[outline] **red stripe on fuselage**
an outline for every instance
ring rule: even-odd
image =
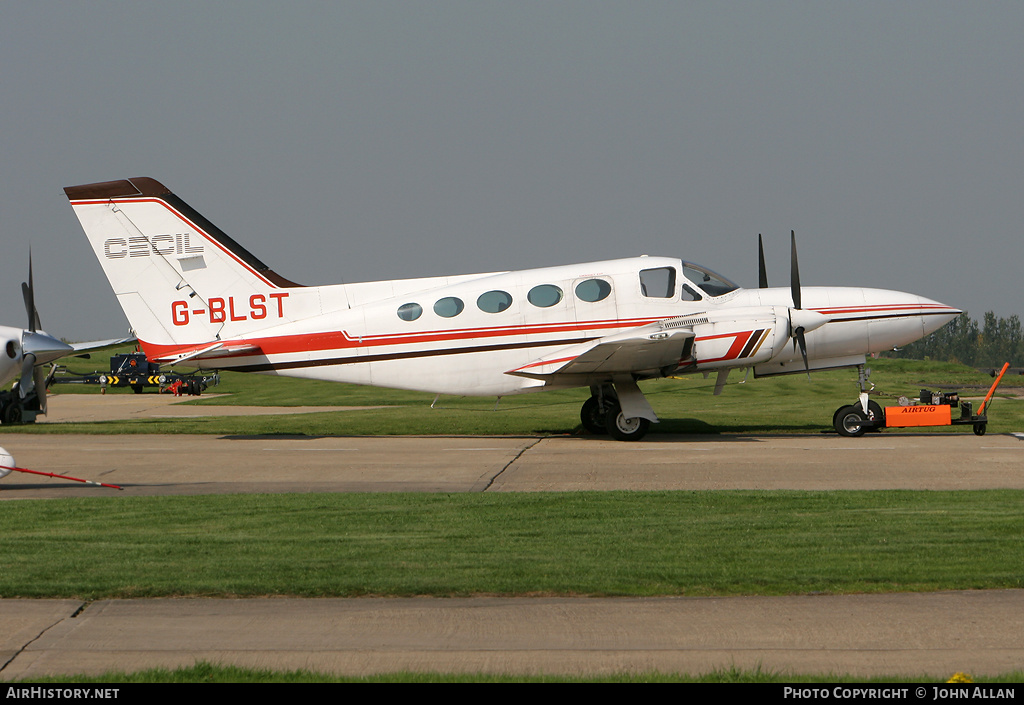
[[[204,360],[222,359],[260,354],[265,356],[357,348],[405,345],[420,345],[432,343],[457,341],[468,343],[478,339],[566,332],[578,332],[599,329],[631,328],[661,320],[656,318],[609,320],[540,325],[519,325],[503,327],[441,330],[418,333],[385,334],[366,336],[353,336],[345,331],[245,339],[224,342],[224,347],[229,348],[234,345],[257,346],[260,350],[259,354],[246,350],[238,352],[218,351],[208,356],[204,356]],[[207,342],[186,346],[176,345],[160,345],[141,341],[150,359],[167,358],[189,353],[210,343]],[[537,340],[538,346],[546,344],[543,340]]]
[[[941,304],[880,304],[878,305],[848,306],[813,308],[809,309],[825,315],[835,315],[865,313],[899,312],[907,316],[920,315],[927,315],[937,313],[951,313],[958,310]]]

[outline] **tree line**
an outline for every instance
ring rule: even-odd
[[[1024,335],[1019,317],[1015,315],[1005,318],[997,318],[993,312],[986,312],[980,324],[965,312],[944,327],[924,338],[895,351],[886,352],[886,357],[892,357],[956,362],[975,367],[989,367],[998,368],[1008,361],[1012,367],[1024,367]]]

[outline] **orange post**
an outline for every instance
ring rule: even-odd
[[[985,408],[989,402],[1007,369],[1009,368],[1009,362],[1005,362],[1000,372],[989,391],[978,412],[979,416],[983,414]]]

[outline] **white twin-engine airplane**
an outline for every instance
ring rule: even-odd
[[[638,380],[690,373],[717,373],[716,394],[732,368],[753,368],[757,376],[861,366],[861,408],[870,415],[863,379],[864,354],[911,343],[958,316],[959,310],[912,294],[874,289],[799,286],[794,243],[791,288],[768,288],[761,254],[761,289],[747,290],[700,266],[674,258],[644,257],[517,271],[308,287],[285,280],[159,183],[148,177],[69,187],[64,189],[127,317],[150,360],[158,363],[265,373],[459,395],[500,396],[555,388],[590,387],[592,394],[580,412],[586,429],[622,440],[639,440],[657,417],[638,386]]]
[[[76,351],[73,347],[41,330],[38,313],[35,308],[30,255],[29,282],[22,284],[23,294],[28,315],[28,328],[22,329],[0,325],[0,339],[4,347],[0,357],[0,388],[5,388],[8,383],[17,378],[17,385],[13,390],[0,389],[0,424],[16,424],[26,420],[34,420],[37,413],[46,413],[46,389],[48,381],[45,365]],[[0,471],[0,479],[8,473]]]
[[[28,317],[28,328],[22,329],[0,325],[0,343],[3,347],[0,357],[0,424],[15,424],[35,421],[37,414],[46,414],[46,390],[52,378],[53,368],[48,375],[44,367],[65,356],[82,354],[90,351],[134,341],[134,338],[127,338],[68,344],[41,330],[39,316],[35,306],[31,254],[29,260],[29,281],[22,284],[23,297]],[[5,389],[6,385],[17,378],[17,382],[10,391]],[[0,479],[10,472],[0,470]]]

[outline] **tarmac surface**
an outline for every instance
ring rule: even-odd
[[[123,486],[123,493],[64,480],[14,473],[0,481],[0,500],[86,496],[294,492],[424,492],[765,489],[822,490],[934,489],[1024,489],[1024,441],[1012,435],[975,436],[969,432],[937,434],[874,434],[855,439],[829,435],[744,436],[740,435],[649,436],[650,440],[630,444],[594,437],[315,437],[180,435],[74,435],[0,434],[0,444],[13,454],[20,467]]]
[[[652,671],[697,673],[734,667],[800,673],[919,675],[947,678],[958,670],[980,675],[1024,669],[1024,590],[872,595],[702,598],[542,598],[178,599],[97,601],[0,599],[0,680],[27,679],[58,673],[88,673],[186,665],[202,660],[273,669],[304,668],[351,675],[399,671],[589,674]],[[970,433],[881,433],[853,439],[830,436],[654,436],[635,444],[583,437],[319,437],[116,436],[0,434],[0,444],[15,456],[18,466],[124,486],[123,492],[64,480],[14,473],[0,481],[0,500],[65,497],[264,492],[426,491],[431,492],[754,489],[979,489],[1024,487],[1024,438],[1013,435],[975,436]],[[109,397],[67,395],[51,401],[51,415],[113,413]],[[175,407],[146,394],[132,414],[175,414],[183,408],[238,415],[241,407]],[[62,399],[84,399],[74,411]]]
[[[0,600],[0,678],[12,680],[65,672],[100,674],[110,669],[130,671],[157,666],[172,668],[204,661],[278,670],[305,669],[355,676],[402,671],[573,675],[655,671],[698,673],[736,668],[786,673],[929,675],[941,682],[959,670],[977,677],[1023,668],[1024,590],[879,595],[698,598],[528,598],[194,599],[110,600],[84,605],[72,600]]]

